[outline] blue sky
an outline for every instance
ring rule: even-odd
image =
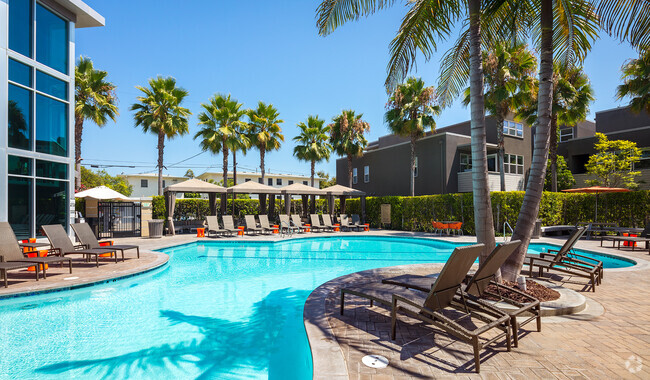
[[[230,93],[247,107],[254,107],[259,100],[274,104],[280,111],[285,142],[281,150],[266,155],[266,168],[274,172],[309,175],[309,164],[293,159],[293,138],[297,133],[296,124],[311,114],[317,114],[328,121],[342,110],[350,108],[362,113],[371,126],[368,140],[372,141],[389,132],[383,121],[387,96],[383,87],[388,59],[388,46],[400,23],[405,8],[399,5],[356,23],[350,23],[324,38],[317,35],[315,11],[319,1],[197,1],[146,0],[132,1],[85,1],[107,19],[105,28],[76,29],[76,54],[91,57],[97,68],[108,71],[110,80],[117,85],[120,113],[116,123],[110,122],[101,129],[89,122],[85,122],[82,155],[85,164],[134,165],[136,168],[108,167],[110,174],[154,172],[157,158],[156,137],[134,127],[133,114],[129,109],[139,92],[134,86],[147,84],[147,80],[158,75],[175,77],[178,84],[190,92],[185,104],[192,112],[189,134],[166,142],[165,155],[166,174],[183,175],[190,166],[197,175],[207,170],[221,172],[222,157],[205,153],[177,165],[171,165],[195,155],[201,151],[193,136],[198,129],[196,116],[201,110],[200,105],[216,93]],[[615,99],[614,92],[620,81],[620,67],[626,60],[637,56],[634,50],[603,35],[585,61],[585,70],[592,82],[596,96],[589,118],[593,120],[596,111],[626,105]],[[431,86],[437,83],[439,60],[451,43],[442,43],[432,61],[419,60],[415,75],[420,76]],[[469,119],[469,112],[458,101],[439,116],[436,124],[441,127]],[[259,166],[259,153],[253,149],[245,156],[238,154],[238,170],[254,171]],[[328,163],[324,162],[316,167],[335,175],[335,156]]]

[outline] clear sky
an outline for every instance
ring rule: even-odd
[[[165,155],[166,174],[182,175],[191,167],[196,175],[208,171],[221,172],[223,157],[205,153],[176,165],[171,165],[202,152],[193,136],[198,129],[196,116],[201,110],[200,104],[216,93],[229,93],[250,109],[260,100],[274,104],[280,111],[285,142],[281,150],[266,155],[266,168],[277,173],[309,174],[309,164],[293,159],[293,138],[297,133],[296,124],[314,113],[329,121],[343,109],[352,109],[362,113],[371,126],[368,142],[388,133],[383,117],[387,97],[384,87],[389,44],[399,26],[405,8],[399,5],[357,22],[348,24],[324,38],[317,35],[315,11],[319,1],[291,0],[266,1],[258,0],[219,1],[197,0],[178,1],[164,0],[113,1],[85,0],[106,19],[106,27],[76,29],[76,54],[91,57],[96,68],[108,71],[110,80],[117,85],[120,113],[116,123],[110,122],[101,129],[89,122],[85,122],[82,151],[85,164],[120,165],[137,166],[106,168],[111,174],[153,172],[157,161],[156,137],[134,127],[133,114],[129,109],[139,92],[134,86],[147,84],[148,79],[158,75],[171,76],[190,93],[184,104],[192,111],[189,134],[166,142]],[[628,59],[636,57],[634,50],[603,35],[596,43],[585,63],[585,70],[592,82],[596,96],[589,118],[593,120],[596,111],[626,105],[615,100],[615,88],[620,82],[620,66]],[[451,43],[443,43],[430,62],[419,61],[415,75],[420,76],[431,86],[437,83],[439,60]],[[469,111],[458,102],[444,110],[437,120],[438,128],[469,119]],[[244,171],[259,170],[259,152],[253,149],[245,157],[238,153],[238,169]],[[328,162],[323,162],[316,167],[335,175],[335,156]]]

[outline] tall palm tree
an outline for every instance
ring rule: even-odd
[[[364,134],[369,130],[369,124],[360,118],[364,115],[362,114],[357,114],[352,110],[344,110],[341,114],[333,118],[333,123],[328,125],[330,132],[330,142],[334,150],[338,155],[347,157],[348,167],[348,186],[352,188],[352,158],[361,156],[367,144]]]
[[[238,151],[241,151],[243,155],[246,155],[247,151],[251,148],[252,144],[251,138],[249,136],[249,131],[250,127],[248,123],[241,121],[241,122],[234,124],[234,132],[233,137],[230,141],[230,151],[232,151],[233,157],[233,184],[236,185],[237,183],[237,157],[236,155]],[[245,113],[248,111],[244,111]]]
[[[410,138],[410,146],[411,150],[410,161],[410,195],[415,196],[415,149],[416,143],[419,138],[423,137],[427,128],[431,129],[435,128],[435,123],[434,116],[439,115],[441,110],[437,103],[437,97],[434,87],[425,87],[424,81],[420,78],[411,77],[407,79],[406,83],[399,85],[390,97],[387,106],[388,110],[385,114],[385,120],[393,133]]]
[[[256,147],[260,153],[260,166],[262,182],[264,182],[265,174],[265,155],[267,151],[278,150],[284,140],[280,125],[284,121],[279,118],[279,111],[271,104],[266,104],[260,100],[256,109],[249,110],[248,115],[250,120],[249,124],[250,126],[248,134],[249,134],[252,146]]]
[[[486,108],[495,118],[498,152],[498,157],[500,177],[500,191],[506,191],[505,184],[504,157],[505,156],[503,126],[505,118],[511,113],[523,106],[531,104],[530,99],[536,97],[537,83],[535,77],[537,65],[535,55],[523,44],[503,41],[495,44],[488,50],[484,50],[482,54],[484,76],[485,80],[485,102]],[[464,104],[469,105],[469,87],[465,92]]]
[[[76,66],[75,73],[75,188],[78,189],[81,185],[80,173],[81,153],[81,148],[84,120],[90,120],[100,127],[104,127],[109,118],[115,122],[118,114],[117,99],[115,92],[116,86],[112,83],[106,80],[108,72],[94,69],[92,61],[88,58],[81,56]]]
[[[579,122],[585,119],[589,111],[589,106],[594,99],[594,93],[589,80],[581,67],[564,67],[555,63],[553,77],[553,94],[549,149],[549,156],[551,175],[551,191],[558,192],[557,177],[557,161],[558,129],[560,125],[569,127],[573,127]],[[536,118],[537,108],[531,106],[520,108],[519,113],[521,117],[525,118],[528,124],[532,125],[536,123]]]
[[[237,148],[241,140],[238,131],[242,124],[245,124],[242,119],[246,115],[246,111],[242,109],[242,104],[238,103],[236,99],[232,99],[230,94],[227,95],[217,94],[210,98],[208,104],[202,103],[201,106],[204,110],[198,115],[199,123],[202,127],[194,136],[194,139],[201,139],[200,144],[201,148],[214,154],[222,153],[223,184],[227,187],[228,179],[228,160],[229,150],[233,148]],[[226,207],[225,198],[222,198],[221,207],[221,212],[224,213]]]
[[[133,104],[130,109],[136,112],[134,116],[136,126],[142,126],[144,132],[150,132],[158,136],[158,195],[162,195],[163,190],[162,181],[164,146],[165,138],[171,139],[178,135],[188,134],[188,118],[191,114],[190,110],[180,105],[188,94],[186,90],[176,86],[176,80],[171,77],[164,78],[160,76],[149,80],[149,88],[136,86],[144,95],[136,97],[138,102]]]
[[[309,115],[306,123],[302,121],[297,125],[301,133],[292,139],[298,144],[294,148],[294,154],[300,161],[307,161],[311,163],[311,186],[314,187],[315,181],[315,167],[316,163],[325,160],[329,160],[332,149],[329,139],[329,127],[324,124],[325,120],[321,119],[317,116]]]
[[[633,59],[626,62],[622,67],[622,76],[623,84],[618,86],[616,91],[617,99],[622,99],[626,97],[630,97],[630,106],[631,110],[637,113],[643,111],[650,113],[650,50],[641,54],[638,59]]]

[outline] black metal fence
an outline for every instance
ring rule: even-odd
[[[141,204],[132,202],[100,202],[98,205],[98,221],[97,230],[99,238],[134,237],[141,237]]]

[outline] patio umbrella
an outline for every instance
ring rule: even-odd
[[[100,200],[119,200],[130,201],[131,198],[124,195],[105,186],[100,186],[93,188],[79,192],[75,194],[75,198],[92,198]]]
[[[598,212],[598,194],[602,193],[623,192],[628,192],[631,190],[624,188],[615,188],[596,186],[591,186],[591,187],[572,189],[562,190],[563,192],[578,193],[596,193],[595,213],[595,217],[594,221],[597,222]]]

